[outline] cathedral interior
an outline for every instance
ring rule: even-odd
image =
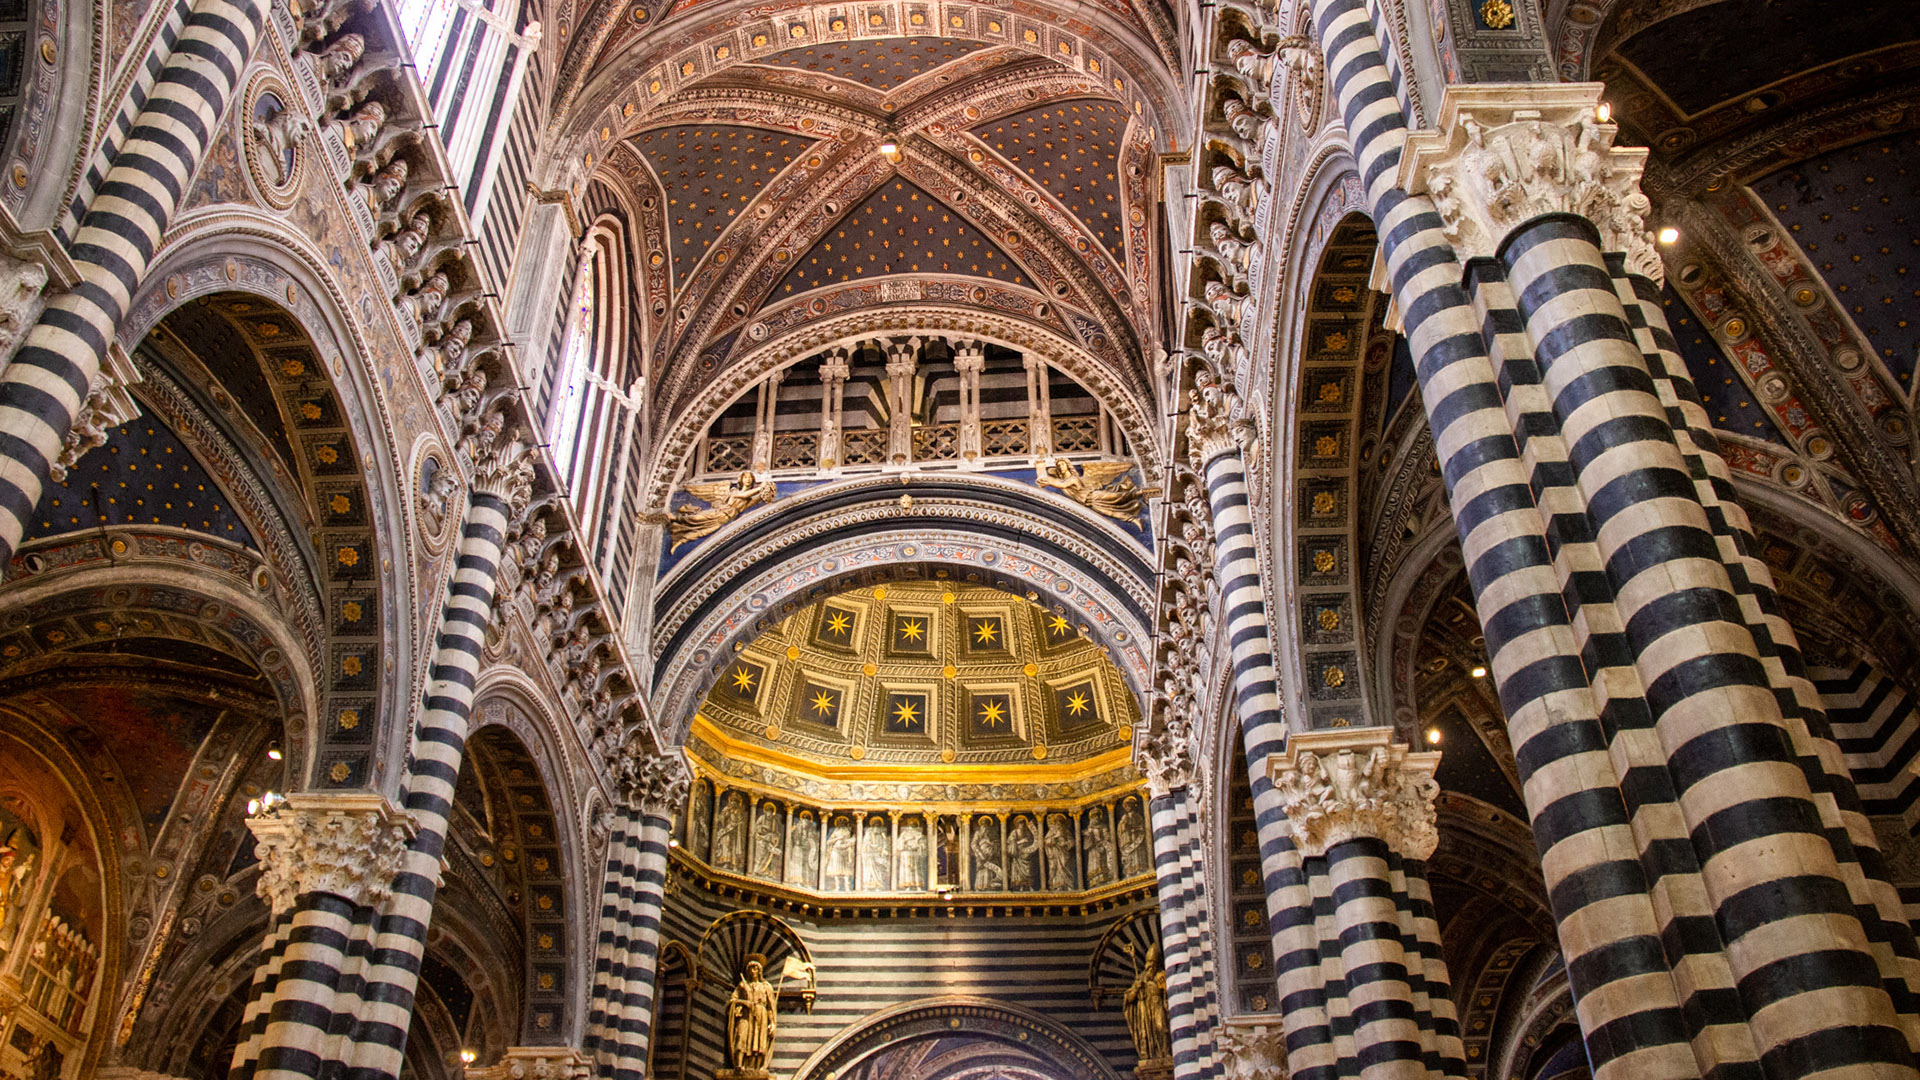
[[[1920,441],[1912,434],[1920,304],[1920,21],[1907,0],[0,0],[0,1080],[1920,1080]]]

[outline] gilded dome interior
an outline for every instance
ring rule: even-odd
[[[994,588],[930,581],[887,584],[844,592],[802,608],[744,647],[719,674],[693,725],[695,755],[709,759],[751,759],[823,778],[1046,782],[1127,769],[1128,742],[1138,709],[1117,668],[1071,617]]]

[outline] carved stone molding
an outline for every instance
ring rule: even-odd
[[[1240,408],[1240,398],[1231,385],[1222,381],[1204,365],[1196,370],[1189,398],[1188,439],[1191,468],[1204,476],[1206,462],[1232,450],[1245,450],[1253,431],[1247,421],[1237,418]]]
[[[1599,228],[1604,250],[1625,252],[1629,269],[1658,282],[1665,276],[1647,221],[1651,204],[1639,185],[1648,150],[1613,146],[1617,125],[1597,119],[1604,83],[1488,84],[1449,86],[1443,100],[1437,129],[1409,133],[1397,183],[1411,194],[1429,194],[1443,221],[1443,230],[1463,259],[1493,255],[1512,229],[1539,215],[1559,212],[1584,215]]]
[[[1268,776],[1279,793],[1289,828],[1303,856],[1324,856],[1333,845],[1364,837],[1380,838],[1403,856],[1423,860],[1431,856],[1438,843],[1435,803],[1440,788],[1433,777],[1440,759],[1439,752],[1411,752],[1406,745],[1393,742],[1390,726],[1321,730],[1290,735],[1284,754],[1267,760]]]
[[[271,808],[249,818],[247,824],[257,840],[256,853],[264,867],[256,890],[277,916],[292,908],[300,895],[319,892],[337,896],[361,907],[380,903],[388,896],[405,847],[417,828],[411,816],[380,795],[369,793],[295,793]]]
[[[589,1075],[590,1063],[580,1052],[570,1047],[512,1047],[505,1050],[500,1060],[491,1066],[464,1069],[465,1080],[571,1080]]]
[[[1223,1066],[1224,1080],[1286,1080],[1289,1074],[1284,1030],[1279,1022],[1230,1022],[1216,1030],[1216,1047]]]

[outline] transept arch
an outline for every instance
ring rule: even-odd
[[[722,532],[664,580],[654,613],[652,652],[666,659],[654,677],[654,714],[677,726],[716,679],[733,645],[754,636],[762,620],[847,585],[950,574],[955,580],[987,582],[1073,616],[1105,648],[1143,703],[1147,697],[1149,661],[1148,602],[1150,575],[1131,538],[1086,533],[1088,523],[1076,507],[1004,481],[920,478],[905,487],[892,477],[877,477],[792,497],[734,537]],[[982,506],[976,493],[988,484],[1011,504],[1004,509]]]
[[[201,362],[191,393],[210,402],[225,424],[243,416],[251,426],[284,429],[262,482],[295,492],[304,505],[296,535],[318,529],[307,572],[322,599],[331,664],[338,683],[319,725],[309,784],[392,788],[401,778],[384,768],[410,736],[400,717],[424,673],[408,661],[422,645],[392,631],[404,624],[402,602],[426,567],[405,556],[415,531],[430,532],[413,495],[425,492],[428,477],[408,477],[408,468],[427,459],[400,445],[383,384],[405,360],[373,351],[371,340],[348,314],[350,299],[305,238],[292,237],[282,225],[243,214],[238,222],[222,214],[192,217],[155,257],[152,272],[134,298],[116,339],[129,353],[183,309],[209,312],[237,348],[234,368],[216,373]],[[440,466],[448,460],[444,448],[425,451]],[[229,380],[251,365],[246,388]],[[406,478],[401,483],[367,483],[371,477]],[[357,638],[373,643],[355,652],[348,643]],[[423,417],[400,418],[417,426]]]

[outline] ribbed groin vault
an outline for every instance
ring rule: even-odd
[[[1913,414],[1920,328],[1920,23],[1903,0],[143,0],[0,0],[0,1080],[1920,1080],[1920,447]]]

